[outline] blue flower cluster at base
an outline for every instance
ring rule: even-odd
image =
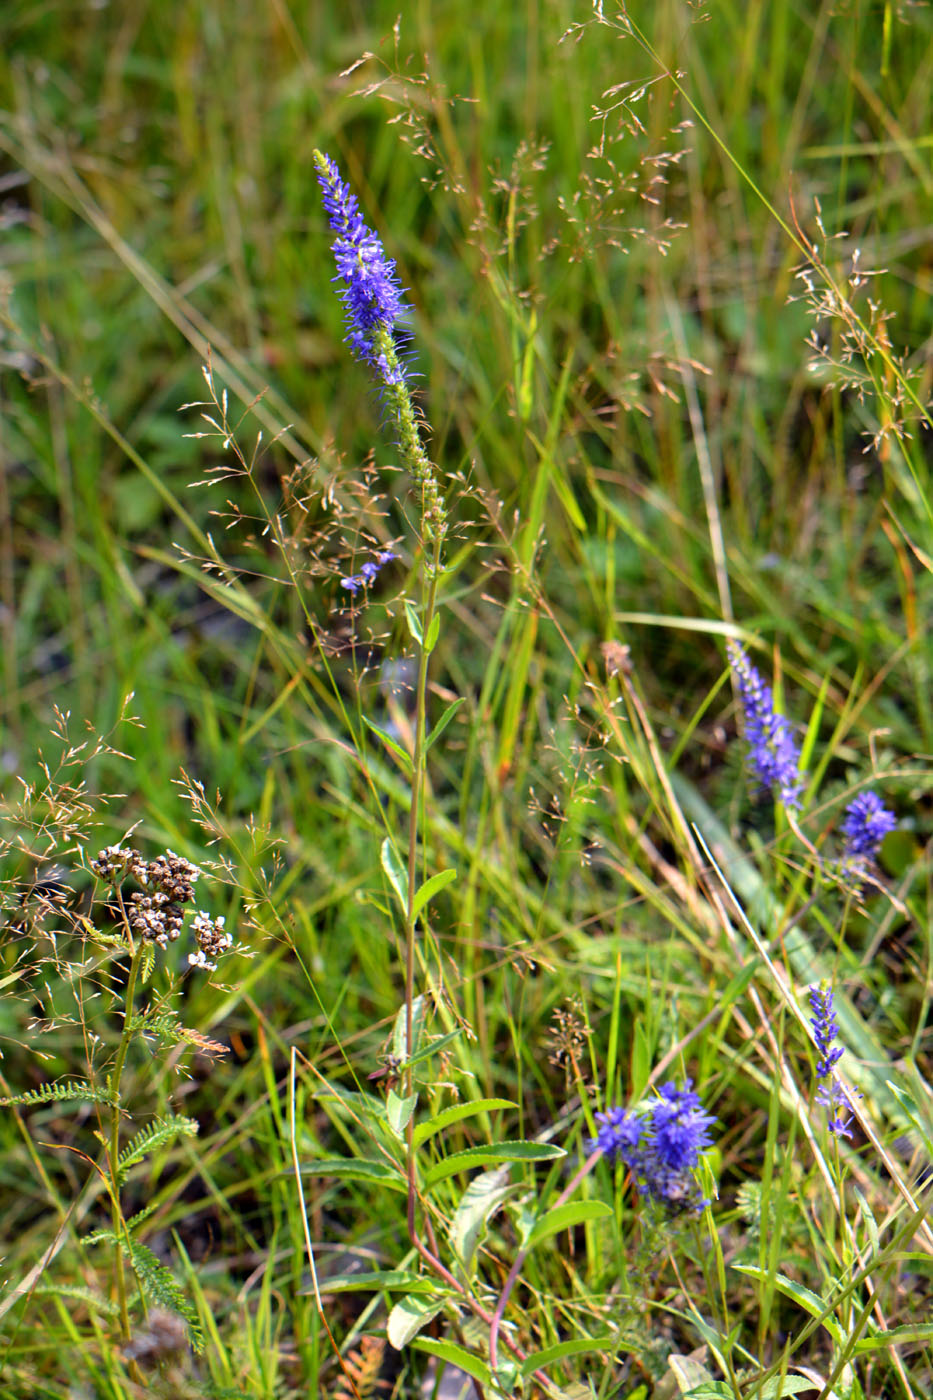
[[[688,1079],[681,1090],[671,1080],[661,1088],[657,1100],[642,1109],[612,1108],[595,1116],[600,1126],[591,1148],[601,1150],[610,1162],[620,1158],[629,1168],[639,1189],[674,1214],[685,1209],[701,1210],[708,1202],[701,1197],[692,1172],[697,1165],[702,1151],[713,1143],[708,1129],[716,1119],[703,1111],[699,1097],[692,1089],[692,1081]]]

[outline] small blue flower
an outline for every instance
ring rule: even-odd
[[[387,256],[379,236],[365,224],[357,199],[340,176],[336,163],[328,156],[315,152],[314,161],[330,226],[337,236],[332,246],[338,274],[334,281],[344,284],[340,296],[344,305],[349,342],[360,359],[374,367],[383,383],[395,386],[403,381],[404,372],[399,363],[389,364],[384,351],[377,349],[378,332],[390,333],[405,309],[394,260]]]
[[[699,1098],[688,1079],[681,1090],[671,1081],[662,1087],[656,1100],[644,1108],[631,1109],[613,1108],[596,1115],[601,1127],[591,1147],[601,1150],[611,1162],[620,1158],[630,1170],[640,1190],[674,1213],[687,1207],[698,1210],[706,1204],[700,1197],[692,1172],[698,1164],[701,1152],[712,1144],[709,1128],[716,1118],[704,1112]]]
[[[372,583],[384,565],[398,558],[394,551],[384,551],[377,554],[376,559],[365,562],[361,567],[360,574],[367,584]]]
[[[874,791],[866,790],[855,798],[846,809],[840,828],[845,838],[843,861],[871,860],[877,855],[884,837],[896,828],[897,820],[893,812],[887,809]]]
[[[380,570],[385,564],[399,558],[393,551],[388,550],[378,553],[374,559],[366,561],[362,564],[358,575],[341,578],[341,586],[352,594],[356,593],[360,587],[367,587],[374,582]]]
[[[833,1077],[818,1089],[815,1100],[819,1105],[826,1108],[828,1112],[827,1126],[832,1134],[851,1138],[851,1125],[854,1120],[854,1115],[852,1110],[850,1093]]]
[[[660,1090],[660,1100],[653,1110],[650,1129],[650,1140],[659,1161],[672,1172],[685,1172],[697,1164],[700,1152],[712,1143],[708,1126],[716,1121],[714,1117],[703,1112],[699,1097],[691,1089],[691,1081],[687,1080],[683,1090],[678,1090],[671,1081]]]
[[[637,1157],[638,1150],[645,1131],[643,1121],[632,1111],[617,1107],[595,1115],[600,1125],[597,1136],[592,1145],[594,1149],[598,1148],[611,1162],[620,1157],[630,1168]]]
[[[799,807],[803,780],[799,771],[800,755],[789,721],[775,712],[771,693],[760,674],[751,664],[743,647],[731,639],[727,643],[728,656],[739,690],[745,718],[745,738],[748,745],[751,765],[762,789],[772,790],[786,808],[795,809]]]

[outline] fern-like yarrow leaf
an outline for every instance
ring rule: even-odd
[[[150,1153],[181,1136],[195,1137],[200,1129],[196,1121],[185,1117],[173,1116],[165,1119],[157,1119],[139,1132],[124,1149],[120,1154],[118,1160],[118,1177],[122,1182],[131,1167],[141,1161]]]
[[[176,1313],[184,1319],[189,1329],[189,1340],[194,1350],[199,1352],[203,1349],[204,1341],[196,1312],[181,1286],[166,1266],[161,1263],[151,1249],[135,1240],[127,1241],[121,1237],[120,1246],[123,1253],[128,1256],[141,1287],[148,1297],[158,1305]]]
[[[96,1086],[84,1080],[71,1080],[47,1084],[20,1094],[0,1098],[0,1106],[31,1106],[49,1103],[84,1102],[96,1102],[112,1105],[116,1102],[111,1089],[101,1086]]]
[[[228,1053],[228,1047],[205,1036],[201,1033],[181,1024],[174,1012],[157,1011],[148,1008],[141,1013],[134,1014],[130,1019],[129,1028],[131,1032],[172,1045],[188,1044],[200,1053],[211,1055],[219,1055]]]

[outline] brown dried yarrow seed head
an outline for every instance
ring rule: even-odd
[[[191,902],[195,896],[193,886],[201,873],[198,867],[170,850],[146,865],[144,883],[147,887],[161,890],[177,903]]]
[[[188,955],[189,966],[212,970],[216,969],[216,959],[232,945],[232,936],[225,928],[225,916],[219,916],[215,919],[202,910],[192,920],[191,929],[195,936],[198,946],[197,952]]]
[[[132,847],[124,848],[118,844],[105,848],[89,861],[89,865],[94,874],[111,884],[118,884],[126,873],[130,873],[136,876],[136,869],[142,859],[139,851]]]
[[[172,903],[164,892],[158,890],[153,894],[137,892],[130,896],[128,916],[131,929],[145,940],[156,943],[164,949],[169,941],[175,941],[181,933],[183,922],[183,910],[176,904]]]

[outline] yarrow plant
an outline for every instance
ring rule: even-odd
[[[648,1104],[628,1109],[617,1107],[595,1115],[600,1128],[591,1145],[610,1161],[621,1160],[628,1166],[639,1189],[672,1214],[688,1208],[698,1211],[708,1203],[701,1195],[693,1173],[704,1150],[712,1145],[710,1127],[717,1120],[704,1111],[699,1096],[692,1090],[692,1081],[688,1079],[680,1090],[672,1080],[662,1086],[657,1099]]]
[[[803,780],[799,769],[800,755],[789,721],[775,712],[772,695],[762,676],[750,662],[745,649],[731,638],[727,643],[728,658],[738,687],[744,713],[745,735],[752,770],[762,790],[770,790],[785,807],[791,810],[799,809]]]
[[[133,1276],[143,1314],[148,1304],[171,1311],[183,1345],[185,1336],[198,1348],[202,1342],[197,1314],[170,1271],[140,1239],[142,1222],[148,1213],[132,1214],[124,1208],[124,1197],[137,1195],[132,1182],[135,1167],[179,1138],[198,1134],[198,1122],[172,1113],[148,1117],[143,1129],[127,1137],[135,1112],[125,1081],[134,1045],[146,1053],[139,1055],[138,1074],[144,1076],[151,1062],[153,1040],[180,1048],[187,1045],[209,1055],[223,1053],[225,1047],[180,1024],[171,1004],[171,987],[145,1001],[139,994],[153,976],[158,953],[165,953],[184,933],[187,908],[194,900],[200,868],[170,849],[148,861],[135,846],[119,844],[105,847],[87,861],[88,870],[109,892],[104,902],[93,896],[79,916],[69,915],[76,931],[94,947],[94,956],[128,960],[125,974],[113,979],[113,1009],[119,1013],[120,1028],[115,1048],[104,1059],[105,1036],[94,1031],[86,1039],[92,1048],[85,1073],[6,1097],[2,1102],[13,1107],[74,1102],[90,1105],[98,1116],[97,1140],[103,1145],[100,1161],[93,1166],[107,1186],[112,1226],[85,1236],[85,1244],[106,1244],[112,1248],[115,1290],[125,1356],[134,1377],[142,1353],[132,1341],[134,1300],[129,1278]],[[188,967],[213,970],[220,955],[230,949],[233,941],[223,918],[201,911],[189,922],[197,950],[188,955]],[[67,917],[68,903],[61,904],[62,917]]]

